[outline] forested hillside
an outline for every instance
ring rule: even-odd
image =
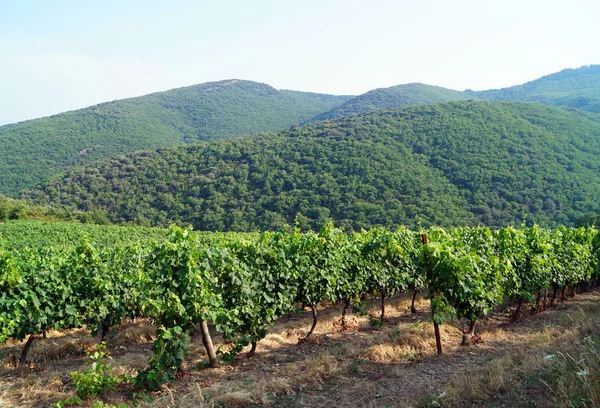
[[[276,131],[305,121],[346,101],[349,97],[289,91],[279,91],[267,85],[248,81],[230,80],[192,86],[149,95],[106,103],[49,117],[0,127],[0,194],[15,194],[21,189],[30,187],[75,165],[81,165],[143,149],[164,147],[206,140],[223,139],[263,131]]]
[[[10,220],[33,220],[56,221],[78,221],[90,223],[106,224],[110,223],[102,211],[98,211],[90,213],[86,213],[78,211],[72,209],[58,208],[47,206],[30,205],[23,200],[16,200],[0,195],[0,224]],[[0,230],[0,238],[4,237]]]
[[[140,150],[161,148],[198,142],[230,138],[257,132],[276,131],[309,122],[337,119],[351,115],[410,106],[455,101],[481,99],[495,101],[507,100],[539,103],[577,109],[581,115],[600,122],[600,64],[573,69],[569,69],[517,86],[498,90],[458,92],[440,87],[416,83],[376,89],[356,97],[327,95],[275,89],[268,85],[249,81],[229,80],[202,84],[103,104],[46,118],[38,119],[0,127],[0,194],[14,196],[22,189],[31,187],[58,175],[75,166],[84,165]]]
[[[384,88],[375,89],[351,99],[340,106],[317,116],[312,120],[314,121],[339,118],[355,114],[387,109],[395,109],[414,105],[456,101],[472,99],[478,99],[473,96],[441,87],[428,85],[419,83],[413,83]]]
[[[365,114],[293,128],[276,134],[269,133],[235,139],[153,151],[145,151],[70,171],[65,177],[21,195],[38,203],[62,204],[85,210],[105,210],[113,222],[132,221],[147,225],[192,224],[196,229],[240,231],[277,228],[296,219],[305,228],[320,227],[328,217],[349,229],[367,228],[374,225],[445,225],[484,224],[492,226],[536,222],[545,226],[570,225],[581,215],[600,210],[600,123],[558,108],[510,102],[477,102],[465,101],[421,106]]]
[[[600,114],[600,65],[591,65],[573,69],[566,69],[521,85],[500,89],[481,91],[465,91],[466,94],[482,99],[499,101],[506,100],[533,102],[549,105],[575,108]]]

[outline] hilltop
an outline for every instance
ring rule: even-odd
[[[410,226],[484,224],[492,226],[536,222],[544,226],[571,225],[583,214],[600,210],[600,123],[562,109],[524,103],[463,101],[368,113],[332,121],[320,122],[280,132],[155,151],[146,151],[72,170],[68,174],[22,196],[41,204],[65,205],[82,210],[104,210],[112,222],[132,221],[145,225],[192,224],[196,229],[241,231],[273,229],[296,220],[305,228],[317,228],[329,217],[348,229],[367,228],[376,225],[392,227],[402,223]]]
[[[476,98],[458,91],[451,90],[446,88],[418,83],[413,83],[384,88],[375,89],[351,99],[341,105],[329,111],[316,116],[312,121],[342,118],[350,115],[369,112],[378,110],[393,109],[415,105],[466,100]]]
[[[139,97],[110,102],[53,116],[0,127],[0,193],[12,194],[41,182],[73,166],[86,164],[143,149],[165,147],[207,140],[215,140],[264,131],[275,131],[303,122],[348,100],[348,96],[336,96],[274,89],[269,85],[248,81],[228,80],[186,87]]]
[[[524,84],[500,89],[481,91],[466,90],[465,93],[477,98],[496,101],[507,100],[541,103],[547,105],[575,108],[600,114],[600,65],[591,65],[573,69],[566,69],[556,73],[542,77]]]

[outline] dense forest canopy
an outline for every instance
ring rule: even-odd
[[[276,131],[304,123],[335,119],[357,114],[424,104],[465,100],[509,100],[533,102],[564,107],[600,122],[600,65],[565,70],[518,86],[499,90],[459,92],[439,87],[416,83],[376,89],[355,97],[327,95],[275,89],[268,85],[250,81],[230,80],[208,83],[107,103],[53,116],[0,127],[0,194],[15,196],[20,190],[31,187],[58,175],[73,167],[92,163],[139,150],[161,148],[198,142],[232,138],[257,132]]]
[[[573,69],[568,69],[519,85],[500,89],[481,91],[465,90],[466,94],[482,99],[497,101],[506,100],[541,103],[546,105],[570,107],[600,114],[600,65],[591,65]]]
[[[0,195],[0,223],[17,220],[31,220],[56,222],[60,221],[90,223],[91,224],[111,224],[104,211],[98,210],[87,212],[80,211],[72,208],[57,207],[53,207],[46,205],[32,205],[23,200],[19,200],[13,199]],[[2,235],[0,232],[0,239]]]
[[[600,124],[584,116],[556,108],[524,103],[462,101],[363,114],[292,128],[277,134],[265,133],[229,140],[137,153],[69,171],[67,175],[20,196],[41,204],[64,205],[86,211],[105,211],[112,222],[135,222],[145,225],[192,224],[196,229],[245,231],[276,228],[296,220],[305,228],[318,228],[329,218],[349,229],[367,228],[376,225],[469,225],[482,224],[493,226],[535,222],[545,226],[572,225],[578,218],[600,209]]]
[[[87,108],[53,116],[0,127],[0,194],[13,195],[22,189],[30,187],[75,165],[82,165],[143,149],[165,147],[206,140],[222,139],[262,131],[276,131],[305,121],[346,101],[349,97],[290,91],[279,91],[267,85],[249,81],[229,80],[198,85],[127,99],[105,103]]]
[[[312,121],[342,118],[350,115],[388,109],[393,109],[416,105],[465,100],[478,98],[460,92],[440,87],[417,83],[413,83],[384,88],[375,89],[351,99],[340,106],[329,111],[316,116]]]

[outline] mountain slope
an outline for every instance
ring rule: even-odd
[[[346,101],[349,97],[289,91],[279,91],[267,85],[248,81],[230,80],[192,86],[149,95],[106,103],[49,117],[0,127],[0,193],[13,194],[24,188],[30,187],[74,165],[80,165],[143,149],[164,147],[193,142],[226,138],[262,131],[276,131],[305,121]]]
[[[516,86],[494,90],[478,91],[468,90],[464,93],[480,99],[496,101],[508,100],[541,103],[546,105],[570,107],[584,110],[600,114],[600,65],[591,65],[573,69],[568,69]]]
[[[198,229],[227,230],[251,230],[273,228],[298,220],[305,227],[319,227],[329,216],[345,227],[355,229],[377,225],[394,226],[400,224],[416,226],[420,219],[423,225],[458,225],[482,223],[493,226],[520,223],[525,219],[547,226],[572,223],[581,215],[600,208],[600,124],[561,109],[531,104],[468,101],[410,107],[400,110],[382,111],[308,125],[275,134],[270,133],[185,147],[148,151],[70,171],[67,176],[21,196],[39,203],[63,204],[85,210],[103,209],[114,222],[130,221],[153,225],[192,224]]]
[[[355,114],[364,113],[379,110],[400,108],[414,105],[456,101],[472,99],[476,99],[475,97],[456,91],[440,87],[417,83],[413,83],[384,88],[375,89],[351,99],[340,106],[329,111],[316,116],[312,121],[324,120],[341,118]]]

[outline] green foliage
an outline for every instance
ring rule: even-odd
[[[393,229],[402,224],[416,229],[419,218],[423,227],[478,225],[499,226],[537,223],[544,227],[571,225],[584,214],[600,210],[600,161],[600,123],[560,109],[520,103],[455,102],[353,116],[333,122],[321,122],[283,132],[152,152],[140,152],[127,157],[70,171],[67,175],[23,196],[42,204],[64,205],[82,210],[104,210],[112,223],[126,222],[165,226],[173,222],[201,230],[236,231],[274,230],[297,221],[299,228],[317,230],[330,218],[349,232],[379,226]]]
[[[341,242],[340,250],[343,255],[344,262],[341,266],[335,290],[335,298],[344,303],[352,306],[355,311],[366,314],[366,306],[360,300],[364,294],[368,292],[368,288],[367,284],[369,277],[368,271],[362,258],[363,247],[368,239],[366,234],[352,233],[347,236],[345,242]]]
[[[408,106],[474,99],[497,101],[506,100],[538,103],[569,108],[575,116],[597,122],[600,109],[600,66],[595,65],[576,69],[569,69],[517,86],[497,90],[459,92],[418,83],[373,90],[357,97],[324,95],[290,91],[278,91],[267,85],[246,81],[232,80],[209,83],[107,103],[54,116],[0,127],[0,193],[14,195],[20,191],[49,181],[75,166],[86,165],[143,149],[161,149],[183,144],[229,138],[257,132],[274,131],[315,120],[336,119],[377,110],[398,108]],[[556,211],[560,206],[552,195],[529,202],[536,209]],[[75,205],[85,210],[99,206],[93,201],[97,186],[85,186],[90,189]],[[79,216],[83,220],[99,223],[108,221],[103,213],[92,213]],[[481,203],[475,206],[477,214],[494,216],[495,208]],[[497,118],[484,118],[482,125],[496,122],[502,127],[511,128]],[[281,213],[271,210],[270,221],[276,223],[281,221]],[[511,178],[514,169],[509,168],[497,177]],[[421,138],[432,137],[432,130],[422,129]],[[44,210],[32,209],[34,217],[42,217]],[[136,221],[143,225],[147,221],[141,213]],[[552,130],[562,128],[562,123],[553,123]],[[464,120],[475,119],[466,111]],[[103,201],[103,208],[110,207],[113,203]],[[463,141],[460,137],[455,139],[455,144]],[[101,175],[107,181],[111,176]],[[0,205],[0,221],[3,212]],[[576,216],[583,215],[584,208]],[[535,162],[541,157],[532,157]]]
[[[52,329],[66,328],[74,326],[78,327],[81,323],[76,306],[78,303],[73,296],[74,291],[70,284],[69,270],[64,267],[65,260],[63,256],[50,250],[36,249],[19,252],[10,262],[1,265],[5,270],[0,272],[2,276],[9,274],[10,279],[2,279],[0,295],[0,320],[9,321],[10,331],[4,328],[0,340],[4,341],[8,338],[23,340],[29,335],[34,335]],[[11,272],[13,264],[18,268],[18,273]]]
[[[575,223],[575,227],[585,227],[600,226],[600,214],[599,214],[591,212],[587,214],[585,214],[576,219]]]
[[[541,375],[541,380],[548,384],[550,391],[557,401],[568,401],[570,407],[587,407],[598,406],[600,402],[600,338],[595,331],[574,344],[570,344],[568,352],[558,352],[545,361],[547,368]]]
[[[524,229],[516,235],[508,245],[512,245],[516,249],[512,251],[515,257],[511,259],[514,266],[517,279],[517,287],[520,288],[520,295],[526,297],[530,294],[535,293],[538,289],[549,287],[551,282],[553,249],[549,231],[533,225],[533,227]]]
[[[142,270],[142,263],[138,255],[140,251],[138,247],[117,248],[101,252],[88,242],[84,240],[68,259],[66,267],[70,272],[70,285],[73,289],[73,299],[88,299],[85,303],[79,302],[78,313],[82,318],[82,322],[90,328],[93,335],[121,323],[126,317],[133,318],[141,313],[140,302],[145,295],[140,289],[143,283]]]
[[[228,138],[263,131],[276,131],[305,121],[346,101],[349,97],[289,91],[279,91],[267,85],[248,81],[231,80],[202,84],[134,98],[110,102],[53,116],[0,127],[0,194],[15,194],[24,188],[29,188],[75,165],[82,165],[144,149],[162,148],[187,143]]]
[[[88,354],[89,360],[85,362],[90,368],[82,372],[76,371],[70,373],[76,388],[76,396],[71,397],[52,405],[58,408],[69,406],[82,404],[84,400],[98,396],[105,392],[114,390],[118,385],[131,381],[129,377],[123,375],[116,377],[111,373],[112,367],[104,361],[111,359],[110,355],[104,351],[106,347],[103,343],[95,347],[94,351]],[[107,407],[101,401],[94,401],[92,406],[103,407]]]
[[[146,257],[145,268],[147,276],[144,289],[146,300],[144,304],[145,314],[152,318],[159,331],[159,335],[153,346],[154,355],[147,370],[141,372],[136,379],[136,383],[152,389],[175,378],[177,371],[181,366],[188,351],[189,339],[203,320],[216,320],[220,317],[222,299],[215,292],[217,274],[212,273],[222,253],[219,249],[204,249],[194,245],[194,239],[190,231],[172,225],[170,229],[171,234],[169,242],[158,243]]]
[[[345,265],[344,253],[341,249],[344,245],[345,235],[330,222],[317,233],[310,232],[302,234],[296,229],[289,234],[289,257],[292,266],[297,272],[298,276],[296,297],[295,301],[307,306],[315,307],[325,300],[336,302],[340,299],[335,296],[339,293],[336,289],[339,278]]]
[[[599,95],[600,87],[600,65],[582,66],[577,69],[567,69],[535,80],[521,85],[501,89],[481,91],[473,91],[467,90],[465,94],[482,99],[491,100],[507,100],[539,103],[548,105],[561,106],[568,108],[574,108],[595,113],[600,113],[600,99]]]
[[[125,403],[121,403],[117,405],[113,404],[107,404],[101,401],[94,401],[91,407],[94,408],[127,408],[130,406],[129,405]]]
[[[15,313],[11,313],[10,309],[14,304],[10,299],[9,294],[15,287],[21,283],[22,279],[20,273],[17,268],[17,264],[10,253],[5,251],[0,248],[0,333],[0,344],[3,344],[8,338],[12,337],[18,323]]]
[[[229,311],[227,320],[219,319],[215,325],[217,330],[223,333],[225,339],[234,341],[235,345],[229,353],[225,353],[224,358],[231,359],[245,346],[252,342],[258,341],[266,336],[268,327],[272,325],[278,317],[292,310],[298,287],[298,272],[288,258],[285,232],[264,233],[257,241],[241,241],[228,244],[239,264],[229,261],[235,268],[221,268],[219,278],[220,283],[219,290],[224,301],[224,308]]]
[[[496,251],[499,257],[507,262],[508,270],[502,277],[503,282],[502,284],[505,294],[512,297],[527,296],[539,286],[531,285],[535,289],[526,290],[522,292],[523,282],[523,278],[527,278],[527,264],[531,259],[528,253],[529,246],[526,240],[525,232],[523,228],[519,229],[510,226],[495,231],[494,233],[496,244]]]
[[[354,373],[360,373],[361,371],[361,367],[366,364],[366,360],[362,359],[358,359],[349,365],[349,370]]]
[[[92,224],[110,224],[110,222],[102,210],[98,210],[93,213],[88,214],[83,212],[64,209],[55,208],[48,206],[44,206],[28,205],[25,201],[8,198],[0,194],[0,223],[12,220],[31,220],[54,221],[79,221]]]
[[[195,246],[193,236],[189,231],[173,226],[171,230],[171,238],[169,242],[159,243],[146,258],[145,269],[148,277],[146,289],[149,299],[145,312],[162,326],[168,329],[178,326],[185,332],[191,334],[196,327],[200,320],[214,318],[213,309],[218,308],[221,301],[219,296],[215,296],[213,289],[216,285],[216,276],[211,274],[214,263],[210,261],[221,254],[214,254],[211,248],[205,249]]]
[[[549,230],[538,227],[505,228],[493,231],[486,227],[446,229],[437,227],[415,232],[403,227],[390,231],[379,229],[347,234],[329,222],[318,232],[301,233],[298,228],[259,235],[199,234],[173,226],[168,239],[146,241],[132,229],[132,242],[100,250],[91,242],[102,238],[82,238],[69,248],[62,245],[52,248],[24,248],[10,252],[0,248],[0,340],[21,339],[50,329],[89,327],[93,329],[117,324],[127,317],[144,316],[151,318],[158,334],[148,368],[139,372],[134,384],[153,389],[178,377],[187,354],[190,338],[199,326],[209,326],[234,346],[224,357],[232,360],[246,344],[261,340],[277,318],[293,310],[296,302],[315,308],[324,301],[360,307],[358,300],[366,293],[392,294],[409,289],[427,287],[431,295],[432,320],[440,325],[456,315],[474,321],[490,312],[504,294],[526,298],[543,288],[586,283],[597,277],[599,269],[600,241],[598,231],[592,228],[561,228]],[[88,398],[118,383],[108,374],[111,368],[100,361],[106,356],[101,348],[91,355],[91,369],[74,375],[75,382],[83,387],[76,398]],[[105,231],[111,237],[112,228],[94,227],[96,232]],[[420,243],[420,234],[427,234],[428,244]],[[384,322],[374,319],[371,324],[378,328]]]
[[[597,233],[596,229],[588,228],[566,228],[562,227],[555,231],[557,242],[553,245],[555,261],[553,268],[553,274],[552,281],[554,285],[559,287],[575,285],[580,282],[588,282],[591,278],[594,272],[594,265],[597,254],[593,250],[593,242]]]
[[[474,99],[471,95],[456,91],[436,86],[427,85],[419,83],[412,83],[395,86],[387,88],[379,88],[353,98],[327,112],[321,114],[312,119],[312,121],[335,119],[357,114],[387,109],[395,109],[414,105],[418,105]]]
[[[353,313],[357,313],[361,316],[367,316],[368,314],[368,310],[367,305],[363,302],[354,302],[352,305],[352,309]]]
[[[428,285],[433,297],[431,304],[434,319],[439,325],[448,313],[446,305],[451,307],[455,310],[458,317],[464,317],[472,321],[476,320],[480,317],[488,314],[501,298],[503,287],[503,275],[510,267],[510,262],[499,257],[496,251],[494,236],[488,228],[462,228],[449,232],[433,229],[428,243],[425,247],[428,271]]]
[[[378,329],[382,329],[384,326],[384,321],[380,319],[376,319],[370,318],[369,321],[369,326]]]
[[[149,363],[149,367],[139,373],[133,380],[134,385],[152,390],[157,388],[161,385],[174,380],[178,370],[181,366],[188,352],[190,337],[187,333],[183,332],[182,328],[178,326],[167,328],[161,326],[158,330],[158,337],[155,341],[152,348],[154,354],[152,356]]]
[[[383,294],[388,297],[400,292],[406,291],[409,287],[420,287],[422,283],[420,278],[422,267],[419,261],[421,253],[419,243],[420,238],[417,233],[402,227],[394,232],[390,232],[383,229],[370,230],[366,235],[366,242],[362,249],[361,260],[368,277],[366,284],[367,292],[374,294]]]
[[[28,248],[50,248],[64,252],[69,252],[84,239],[91,245],[97,248],[104,248],[128,246],[128,244],[139,244],[143,248],[151,248],[155,243],[167,241],[169,237],[168,229],[149,228],[133,226],[103,226],[87,224],[31,221],[10,221],[4,224],[0,224],[0,246],[10,251],[18,251]],[[207,243],[225,238],[236,239],[230,234],[210,234],[194,233],[197,237]],[[241,238],[253,235],[237,235]]]
[[[104,351],[105,345],[98,345],[93,352],[88,355],[89,359],[85,364],[91,366],[88,370],[81,372],[72,372],[71,375],[76,386],[76,392],[78,397],[84,399],[100,395],[104,392],[112,390],[125,379],[124,377],[118,378],[111,375],[112,367],[104,362],[103,359],[110,359],[110,355]]]

